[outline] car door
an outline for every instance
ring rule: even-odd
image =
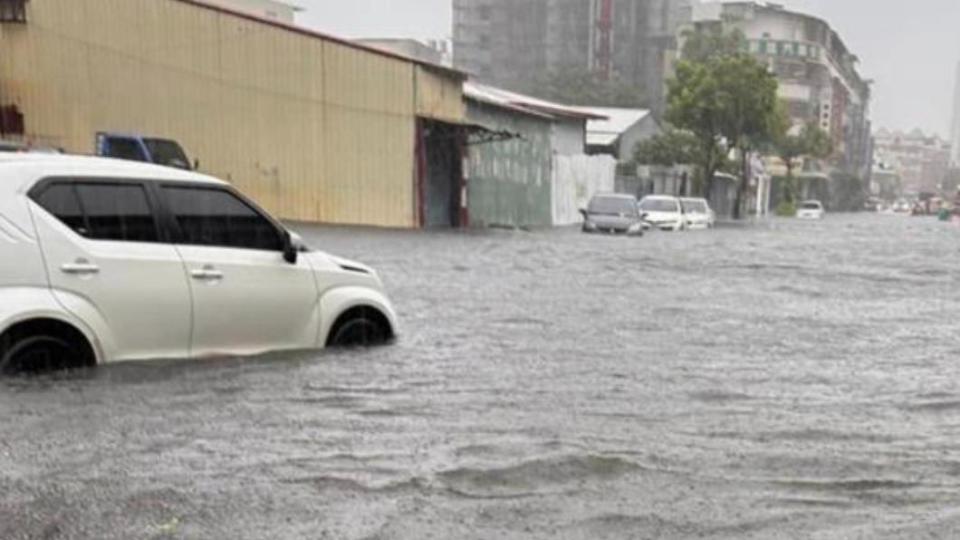
[[[178,252],[166,239],[159,223],[155,200],[144,182],[135,180],[54,179],[39,183],[29,194],[37,206],[33,212],[39,240],[45,258],[50,286],[61,304],[92,327],[102,341],[109,360],[127,360],[166,357],[185,357],[188,351],[190,331],[190,293]]]
[[[283,257],[285,231],[257,207],[226,186],[178,183],[161,185],[160,191],[173,228],[177,231],[177,248],[184,262],[193,297],[193,325],[192,355],[201,357],[231,354],[255,354],[272,350],[312,348],[316,346],[319,323],[317,286],[313,271],[306,257],[302,257],[293,265]]]

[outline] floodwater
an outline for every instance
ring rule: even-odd
[[[301,228],[314,246],[369,263],[382,272],[403,320],[402,335],[397,345],[371,351],[284,354],[259,359],[115,365],[76,374],[0,382],[0,538],[458,539],[757,538],[947,538],[960,536],[960,279],[960,229],[923,218],[831,215],[824,223],[777,222],[772,226],[677,234],[662,233],[636,239],[584,236],[575,231],[430,233]]]

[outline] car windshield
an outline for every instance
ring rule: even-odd
[[[678,206],[677,201],[669,199],[644,199],[640,205],[640,210],[647,212],[678,212]]]
[[[821,203],[813,202],[807,202],[802,204],[801,208],[804,210],[819,210],[822,208],[820,204]]]
[[[633,199],[623,197],[596,197],[589,203],[588,212],[592,214],[611,215],[634,215],[636,212],[636,205]]]
[[[703,214],[707,213],[707,207],[705,201],[688,201],[686,200],[681,202],[683,208],[686,213],[696,213]]]
[[[171,140],[150,138],[143,141],[153,157],[154,163],[162,165],[184,169],[189,169],[190,165],[189,161],[179,144]]]

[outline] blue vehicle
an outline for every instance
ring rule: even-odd
[[[106,157],[157,164],[187,170],[194,170],[199,166],[196,162],[192,165],[180,144],[173,140],[153,137],[148,137],[137,135],[99,132],[96,138],[96,155]]]

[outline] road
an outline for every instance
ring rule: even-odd
[[[115,365],[81,373],[0,383],[0,538],[458,539],[755,538],[893,538],[956,537],[960,532],[960,387],[958,229],[924,218],[831,215],[824,223],[776,222],[773,226],[681,234],[660,233],[637,239],[584,236],[575,231],[433,233],[311,228],[300,229],[315,247],[369,263],[381,271],[402,316],[402,336],[395,346],[370,351],[284,354],[255,359]]]

